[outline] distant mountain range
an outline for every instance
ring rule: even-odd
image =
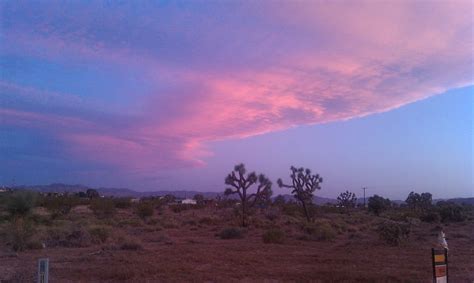
[[[192,198],[195,194],[200,194],[207,198],[215,198],[224,193],[212,192],[186,191],[182,190],[176,191],[154,191],[140,192],[124,188],[93,188],[78,184],[76,185],[72,185],[57,183],[47,185],[19,186],[14,187],[14,189],[23,189],[41,192],[57,192],[55,193],[64,192],[84,192],[88,189],[96,189],[100,194],[105,196],[126,197],[136,197],[163,196],[169,194],[179,198]],[[474,205],[474,197],[470,198],[437,199],[433,201],[436,202],[444,200],[444,201],[448,200],[460,204],[465,204]],[[315,196],[313,200],[316,204],[337,203],[336,199]],[[285,194],[284,196],[285,200],[295,200],[292,195]],[[392,201],[399,204],[405,202],[400,200],[394,200]],[[358,199],[358,203],[363,203],[363,198]]]

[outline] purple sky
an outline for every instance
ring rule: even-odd
[[[370,192],[403,199],[410,190],[432,192],[436,197],[473,196],[473,22],[471,1],[246,1],[221,2],[211,1],[156,2],[128,1],[121,3],[92,1],[46,2],[2,1],[0,19],[0,184],[80,183],[93,186],[127,187],[139,190],[191,189],[205,191],[223,191],[223,178],[237,162],[245,162],[249,169],[268,174],[274,181],[279,177],[287,177],[290,165],[309,167],[326,178],[320,195],[333,196],[347,189],[359,192],[361,186],[369,186]]]

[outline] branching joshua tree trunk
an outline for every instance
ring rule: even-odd
[[[300,202],[303,208],[306,218],[309,223],[310,219],[310,215],[308,210],[308,206],[312,203],[313,194],[315,190],[321,190],[320,184],[324,181],[318,174],[312,175],[310,169],[298,168],[291,166],[291,173],[292,185],[288,185],[284,184],[282,180],[278,178],[278,183],[279,187],[283,187],[292,189],[291,193],[293,194],[296,199]]]
[[[262,174],[258,175],[254,172],[252,172],[245,176],[246,172],[245,165],[243,164],[239,164],[234,167],[234,171],[233,171],[226,177],[225,182],[226,185],[229,185],[233,188],[227,188],[225,191],[225,195],[239,194],[238,195],[241,201],[242,215],[242,226],[247,226],[246,219],[247,209],[252,207],[260,200],[270,197],[272,193],[271,188],[272,184],[270,180]],[[248,194],[248,189],[257,183],[258,180],[257,190],[255,193]]]

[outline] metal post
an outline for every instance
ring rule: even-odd
[[[445,254],[446,268],[446,282],[448,283],[449,281],[449,276],[448,272],[449,274],[448,261],[448,251],[445,247],[444,249]]]
[[[40,283],[48,283],[49,279],[49,259],[47,258],[42,258],[38,260],[38,278],[37,282]]]
[[[363,192],[364,202],[364,210],[366,207],[366,196],[365,192],[366,194],[366,189],[368,188],[364,187],[362,188],[364,193]]]

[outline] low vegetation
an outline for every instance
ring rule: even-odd
[[[219,237],[222,239],[239,239],[243,238],[244,234],[242,229],[231,227],[229,228],[225,228],[219,233]]]
[[[405,248],[396,251],[412,251],[422,247],[427,251],[436,241],[440,225],[445,229],[449,243],[454,242],[453,252],[464,262],[458,264],[470,266],[469,257],[462,255],[456,248],[474,241],[474,235],[470,232],[474,226],[474,207],[444,201],[433,204],[430,193],[410,193],[405,204],[395,204],[383,197],[375,195],[369,198],[368,209],[357,205],[355,194],[349,191],[342,193],[337,204],[315,205],[310,197],[320,185],[322,178],[308,170],[292,168],[294,186],[281,183],[283,187],[290,187],[295,194],[292,200],[279,195],[271,201],[269,195],[271,182],[237,166],[226,182],[230,186],[234,183],[241,190],[222,198],[209,200],[200,195],[195,197],[197,204],[179,204],[172,196],[144,198],[138,201],[127,198],[100,197],[93,192],[69,195],[41,194],[24,191],[16,191],[0,194],[0,244],[3,251],[20,254],[19,260],[29,256],[36,261],[40,249],[43,254],[55,254],[56,258],[67,258],[89,270],[85,256],[92,261],[100,260],[128,262],[129,258],[139,262],[142,256],[153,255],[148,261],[140,263],[146,271],[123,275],[131,280],[139,281],[144,274],[150,274],[154,269],[149,267],[161,253],[166,253],[167,259],[161,258],[161,263],[169,261],[187,264],[174,249],[180,250],[183,255],[190,253],[192,260],[199,262],[228,253],[235,254],[241,257],[254,252],[259,254],[247,261],[258,262],[261,253],[270,258],[279,255],[277,262],[294,253],[302,256],[291,259],[296,262],[305,258],[315,261],[316,255],[329,261],[342,262],[338,266],[346,266],[350,251],[363,251],[393,264],[396,259],[384,258],[384,253],[398,246]],[[10,262],[18,260],[8,257],[0,258],[0,281],[13,280],[19,270]],[[383,281],[387,278],[402,282],[412,278],[392,276],[388,277],[373,277],[371,282]],[[94,281],[94,277],[87,277],[87,273],[74,273],[85,281]],[[208,249],[218,253],[204,257],[197,253],[205,253]],[[99,277],[105,281],[115,281],[115,276]],[[323,272],[321,276],[329,280],[340,278],[327,276]],[[294,277],[302,281],[312,277],[308,274],[304,277]],[[249,194],[245,198],[233,197],[240,193]],[[365,257],[362,261],[373,263],[371,258]],[[416,275],[415,280],[422,281],[424,277]],[[250,191],[249,182],[253,182],[254,190]],[[65,272],[62,277],[71,280]],[[345,256],[340,255],[341,251],[348,252]],[[356,267],[364,271],[365,265]],[[468,277],[459,277],[461,282]],[[152,281],[159,277],[147,278]],[[55,272],[61,271],[55,267]]]

